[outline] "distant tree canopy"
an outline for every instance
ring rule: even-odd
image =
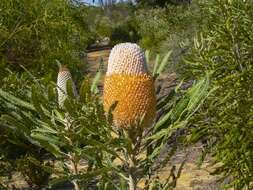
[[[109,6],[114,4],[118,2],[119,1],[113,0],[94,0],[91,2],[96,3],[97,3],[102,6]]]
[[[163,7],[167,5],[168,4],[180,5],[181,4],[187,4],[191,3],[191,0],[117,0],[94,0],[91,2],[99,4],[101,6],[108,6],[112,5],[116,3],[123,2],[128,2],[137,3],[137,5],[144,6],[158,6]]]
[[[147,6],[158,6],[163,7],[167,5],[168,4],[188,4],[192,1],[190,0],[136,0],[137,4]]]

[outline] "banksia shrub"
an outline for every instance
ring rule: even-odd
[[[110,108],[115,102],[117,103],[116,107],[112,112],[114,120],[114,124],[119,127],[126,127],[134,124],[138,122],[142,119],[142,127],[146,126],[153,121],[155,114],[155,107],[156,103],[155,94],[154,81],[151,75],[149,74],[144,54],[140,47],[138,45],[131,43],[123,43],[115,46],[112,50],[109,57],[108,66],[107,72],[105,78],[104,87],[103,102],[105,111],[108,112]]]
[[[60,67],[58,74],[57,80],[58,102],[60,106],[62,106],[67,95],[67,83],[69,80],[72,86],[73,90],[74,97],[75,96],[77,96],[77,93],[74,82],[73,82],[71,74],[68,68],[64,66],[62,67]]]

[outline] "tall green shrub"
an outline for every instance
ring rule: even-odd
[[[1,76],[7,75],[2,71],[6,66],[20,71],[19,65],[24,65],[27,67],[35,69],[41,75],[47,74],[48,76],[52,72],[52,68],[56,68],[56,60],[71,66],[79,64],[82,59],[82,53],[90,42],[92,38],[87,22],[86,7],[78,4],[71,0],[0,0],[0,64]]]
[[[195,46],[186,60],[186,72],[192,76],[200,76],[207,72],[212,73],[211,77],[212,85],[218,88],[213,95],[209,97],[205,105],[202,109],[195,117],[193,122],[194,126],[190,139],[195,142],[199,140],[207,141],[207,151],[210,151],[215,157],[216,162],[223,164],[214,172],[217,174],[223,174],[224,177],[229,177],[229,186],[234,186],[235,189],[252,188],[253,176],[253,85],[253,35],[252,31],[253,21],[253,6],[252,1],[230,0],[214,0],[204,10],[209,13],[209,23],[203,32],[199,34],[199,37],[195,39]]]
[[[202,12],[200,8],[201,6],[205,6],[205,0],[198,1],[194,0],[190,6],[182,6],[184,5],[177,6],[173,5],[167,6],[163,8],[158,7],[146,8],[140,8],[135,11],[136,23],[137,23],[136,27],[140,36],[140,43],[144,48],[149,49],[155,52],[161,52],[165,53],[169,49],[173,48],[173,52],[178,52],[176,57],[180,56],[180,51],[184,51],[181,49],[185,49],[185,47],[181,47],[182,42],[188,46],[192,46],[192,40],[194,36],[204,23],[206,19],[206,12]]]

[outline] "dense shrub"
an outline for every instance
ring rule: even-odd
[[[50,70],[53,66],[56,67],[56,60],[59,60],[62,64],[75,65],[80,63],[83,51],[91,41],[93,37],[89,30],[87,23],[86,7],[80,5],[70,0],[54,0],[50,1],[34,0],[1,0],[0,5],[0,67],[3,68],[7,66],[18,71],[20,69],[19,65],[23,65],[27,67],[32,68],[40,74],[44,75],[45,74],[50,75],[51,71]],[[3,73],[2,76],[7,73]]]
[[[112,44],[116,45],[115,44],[123,42],[136,42],[138,41],[140,37],[137,30],[136,29],[136,23],[134,19],[129,19],[123,23],[116,25],[113,29],[113,31],[110,37],[111,37],[112,43]]]
[[[102,40],[106,38],[110,38],[110,45],[114,45],[118,43],[125,42],[136,42],[138,41],[140,37],[138,31],[136,20],[133,13],[134,13],[135,8],[133,5],[125,3],[118,3],[117,5],[106,7],[105,9],[97,8],[92,8],[93,10],[92,12],[90,11],[94,18],[93,23],[90,23],[90,25],[94,25],[95,29],[91,31],[96,34],[97,40]]]
[[[0,164],[1,168],[0,173],[0,177],[7,176],[11,179],[15,171],[16,172],[20,172],[30,186],[30,188],[36,189],[40,189],[45,184],[49,177],[49,172],[41,171],[40,165],[44,165],[43,161],[49,154],[43,148],[36,145],[32,143],[31,139],[26,138],[33,126],[24,124],[24,121],[20,126],[26,125],[24,132],[10,131],[9,128],[10,126],[0,122]],[[27,73],[21,74],[9,73],[8,76],[3,79],[1,88],[15,95],[23,100],[28,100],[31,98],[27,96],[30,90],[30,86],[35,83]],[[2,116],[10,111],[7,105],[5,100],[1,99],[0,102],[0,115]],[[28,160],[28,156],[35,159],[40,163],[36,166]],[[7,182],[9,180],[5,179],[3,184],[4,184],[6,188]],[[37,115],[35,113],[31,118],[36,119]],[[0,183],[2,182],[0,178]]]
[[[106,37],[110,37],[112,32],[113,24],[111,20],[108,17],[102,16],[98,18],[97,17],[95,28],[96,26],[96,32],[98,33],[98,37],[101,38]]]
[[[181,51],[180,44],[184,43],[187,48],[192,45],[192,40],[194,36],[199,29],[204,23],[203,19],[206,13],[201,12],[200,7],[204,5],[206,1],[195,1],[189,6],[184,6],[182,5],[178,6],[172,5],[162,8],[157,7],[148,9],[142,8],[136,10],[135,14],[137,22],[137,26],[140,37],[140,43],[144,48],[149,49],[155,52],[160,52],[165,53],[168,49],[172,49],[177,51]]]
[[[253,5],[251,1],[232,0],[228,1],[220,0],[215,0],[208,5],[204,10],[209,11],[210,20],[207,26],[195,41],[195,46],[186,60],[186,72],[191,76],[200,76],[207,72],[211,73],[212,85],[218,89],[211,95],[200,113],[197,114],[194,120],[194,128],[190,139],[195,142],[199,140],[207,141],[207,151],[209,151],[215,156],[216,162],[223,164],[214,172],[217,174],[222,174],[226,177],[230,177],[230,184],[236,189],[242,189],[245,187],[252,188],[253,174],[253,114],[253,56],[253,35],[252,31],[253,21]]]
[[[157,48],[167,36],[168,34],[168,19],[166,13],[166,9],[155,8],[149,10],[141,9],[136,12],[136,16],[138,27],[138,31],[141,37],[141,39],[140,44],[145,48],[155,50],[156,50],[157,53]]]

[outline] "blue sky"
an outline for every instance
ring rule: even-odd
[[[82,0],[83,2],[92,3],[94,1],[92,0]]]

